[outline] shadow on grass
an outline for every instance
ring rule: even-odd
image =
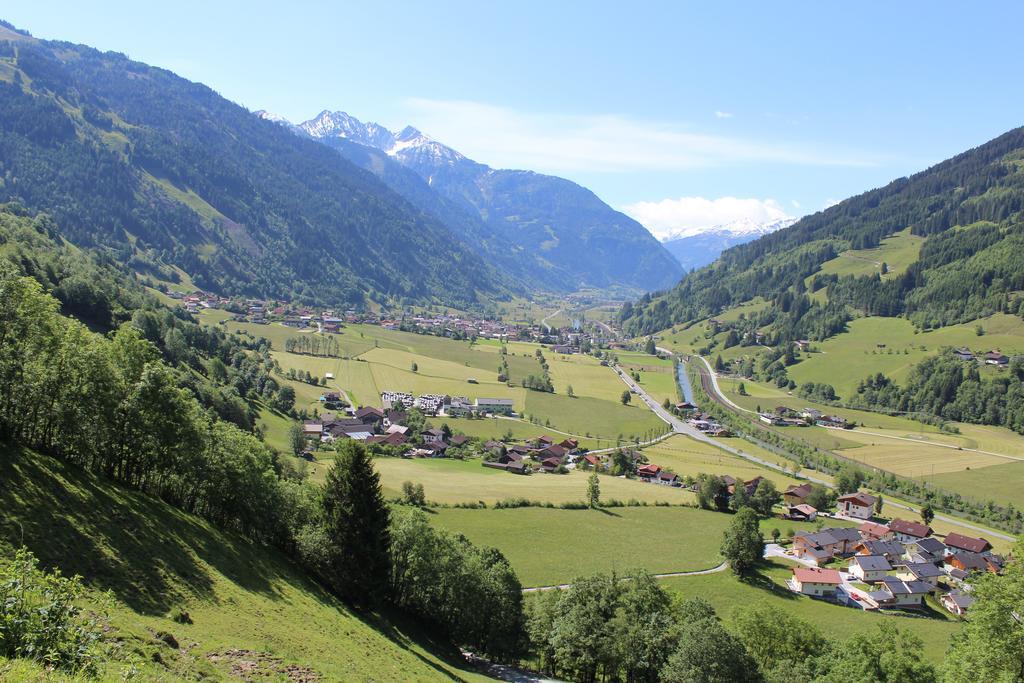
[[[65,575],[80,574],[89,587],[110,592],[119,600],[140,614],[162,615],[189,599],[212,599],[214,579],[209,573],[209,566],[246,589],[271,595],[276,592],[270,579],[277,573],[263,553],[252,552],[249,542],[220,532],[202,521],[156,499],[134,492],[69,464],[10,445],[0,443],[0,538],[13,545],[25,544],[47,568],[60,568]]]
[[[610,516],[617,517],[622,517],[619,513],[614,512],[607,508],[602,507],[598,507],[594,509],[603,514]]]
[[[799,596],[787,588],[776,583],[768,572],[773,568],[777,568],[785,565],[779,565],[772,563],[762,562],[757,564],[753,570],[745,574],[739,578],[741,582],[751,587],[768,592],[773,596],[788,600],[796,600]]]

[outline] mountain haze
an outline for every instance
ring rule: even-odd
[[[374,123],[364,123],[342,112],[323,111],[315,118],[289,128],[338,150],[343,156],[371,171],[420,208],[442,220],[505,272],[543,288],[564,292],[587,288],[623,288],[649,292],[673,285],[683,273],[677,262],[641,224],[608,206],[588,189],[561,178],[527,171],[494,169],[468,158],[410,126],[396,133]],[[426,199],[421,188],[386,163],[388,159],[415,173],[427,187],[445,200]],[[352,143],[384,153],[373,156],[353,147]],[[281,119],[261,111],[261,115],[276,121]]]
[[[715,226],[707,229],[688,231],[680,235],[671,237],[662,241],[665,247],[687,272],[712,263],[722,252],[731,247],[749,242],[793,224],[797,220],[788,218],[765,223],[753,221],[741,221]]]

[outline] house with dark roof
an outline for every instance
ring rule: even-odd
[[[797,505],[790,505],[785,507],[783,513],[783,518],[796,521],[813,521],[816,519],[818,512],[815,507],[805,504],[799,504]]]
[[[989,365],[1000,367],[1006,367],[1009,363],[1009,357],[1008,357],[997,350],[992,350],[985,354],[984,358],[984,362]]]
[[[933,530],[928,526],[919,522],[910,521],[899,519],[894,519],[890,521],[888,526],[893,533],[895,539],[903,543],[911,543],[928,537],[933,534]]]
[[[423,431],[421,435],[425,444],[440,443],[444,441],[444,432],[438,428],[432,428]]]
[[[930,584],[933,588],[937,587],[939,578],[945,576],[944,572],[934,564],[929,562],[920,563],[908,562],[896,568],[898,569],[896,576],[902,580],[907,581],[921,581]]]
[[[562,464],[562,459],[552,456],[544,459],[540,462],[540,467],[546,472],[553,472],[559,468]]]
[[[905,556],[912,561],[928,561],[937,564],[941,563],[947,553],[945,544],[933,537],[927,537],[905,544]]]
[[[856,519],[866,520],[872,517],[874,510],[874,506],[877,501],[877,497],[861,492],[856,492],[840,496],[837,500],[837,513]]]
[[[990,542],[983,538],[976,538],[967,536],[952,532],[945,537],[946,554],[956,554],[960,552],[970,552],[983,555],[992,553],[992,546]]]
[[[658,484],[672,486],[680,486],[680,478],[674,473],[663,470],[661,470],[653,481]]]
[[[997,573],[1001,571],[1002,565],[995,556],[985,556],[980,554],[967,551],[961,551],[961,552],[947,556],[944,561],[947,573],[949,573],[949,568],[961,570],[968,573],[975,572],[986,572]]]
[[[376,424],[382,422],[384,418],[384,412],[380,409],[373,407],[361,407],[355,411],[355,418],[365,424]]]
[[[904,546],[898,542],[893,541],[867,540],[863,540],[854,546],[854,552],[859,555],[879,556],[883,556],[891,563],[898,561],[902,558],[904,551]]]
[[[805,503],[812,490],[812,485],[808,483],[804,483],[799,485],[792,485],[783,492],[783,498],[785,503],[789,505],[797,505]]]
[[[892,566],[888,560],[883,556],[867,555],[854,555],[850,560],[848,567],[849,574],[866,583],[874,583],[882,580],[892,570]]]
[[[471,441],[471,437],[464,435],[453,435],[449,440],[449,445],[457,447],[463,446]]]
[[[972,596],[959,590],[954,590],[942,596],[940,600],[944,607],[950,612],[958,616],[963,617],[976,600]]]
[[[859,534],[853,528],[832,528],[814,532],[807,532],[796,534],[793,540],[793,551],[796,556],[820,564],[828,561],[835,557],[851,553],[854,545],[860,541]]]
[[[903,581],[895,577],[890,576],[880,582],[881,589],[867,594],[868,603],[880,608],[905,607],[917,607],[922,605],[924,597],[932,590],[932,585],[918,581]]]

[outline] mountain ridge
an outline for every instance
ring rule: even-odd
[[[665,247],[688,272],[711,263],[726,249],[749,242],[793,224],[797,219],[787,218],[768,222],[760,222],[747,219],[716,225],[709,228],[691,228],[680,231],[673,236],[661,241]]]
[[[409,125],[397,134],[374,123],[365,123],[345,113],[324,111],[306,122],[286,125],[294,132],[326,144],[352,160],[352,143],[378,150],[416,174],[446,200],[445,211],[455,207],[470,217],[458,216],[467,237],[477,245],[486,244],[500,267],[518,279],[525,279],[555,291],[568,292],[586,288],[652,291],[673,285],[684,272],[677,262],[640,223],[613,209],[586,188],[562,178],[524,170],[495,169],[471,159]],[[373,165],[363,165],[381,177],[399,175],[377,159]],[[280,118],[266,112],[257,112],[262,118]],[[444,222],[450,215],[436,216]]]

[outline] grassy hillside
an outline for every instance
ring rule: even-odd
[[[0,542],[9,546],[24,542],[47,566],[82,575],[90,591],[89,609],[108,609],[110,630],[105,637],[106,659],[100,678],[114,681],[135,666],[141,680],[197,679],[226,680],[247,660],[260,661],[263,669],[252,676],[281,680],[286,666],[308,667],[323,680],[486,680],[474,672],[464,669],[455,652],[433,641],[415,625],[386,615],[361,615],[353,612],[306,578],[277,552],[242,541],[163,503],[126,490],[50,458],[0,444]],[[0,680],[39,680],[41,670],[29,665],[0,662]],[[176,611],[187,610],[194,624],[179,624],[169,617]],[[161,631],[172,634],[179,647],[171,647],[156,638]]]

